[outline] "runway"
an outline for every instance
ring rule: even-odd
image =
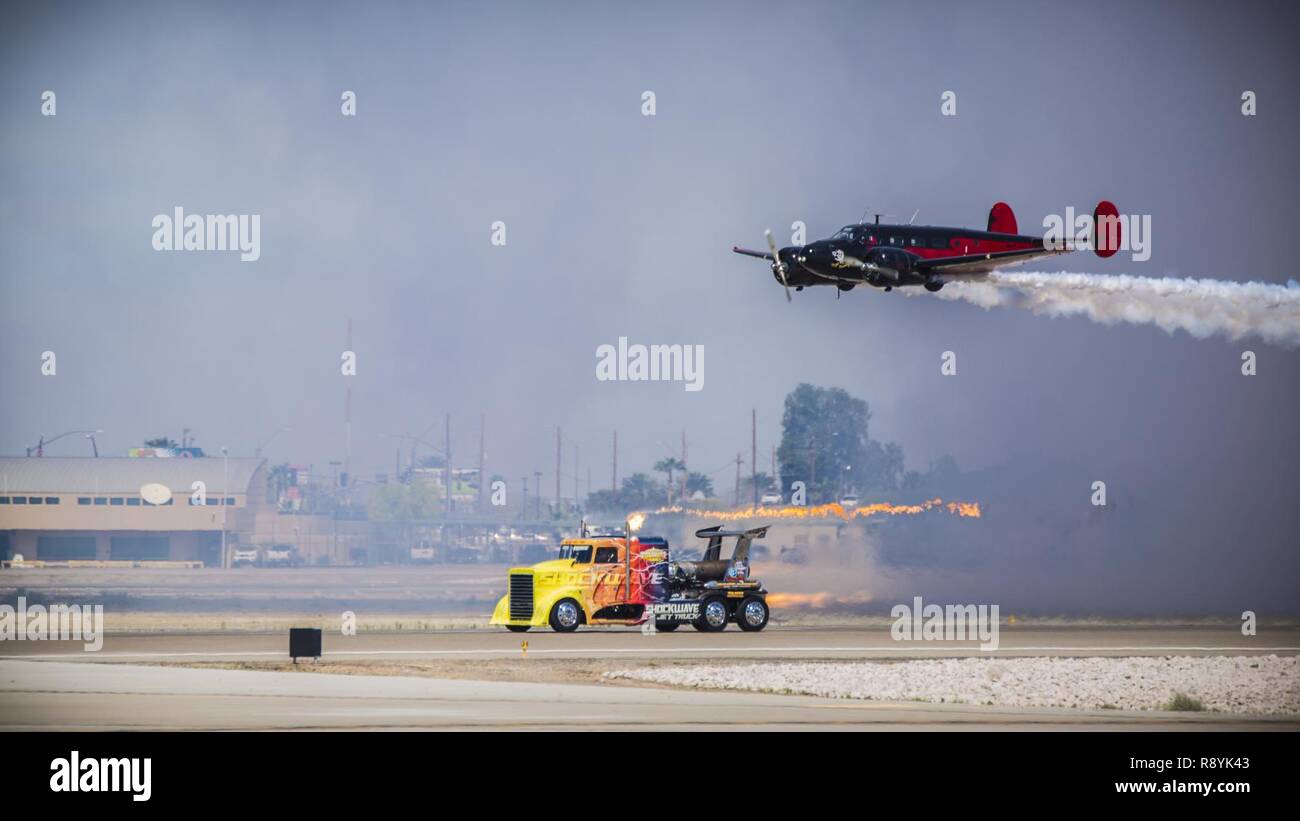
[[[1300,652],[1300,628],[1261,628],[1257,635],[1248,637],[1232,627],[1141,627],[1087,626],[1056,628],[1003,626],[996,651],[981,651],[977,642],[935,641],[893,641],[888,628],[772,628],[759,633],[745,633],[733,627],[720,634],[704,634],[688,628],[648,636],[635,629],[589,629],[566,635],[544,630],[516,634],[495,628],[404,633],[323,634],[324,656],[328,659],[367,659],[507,658],[523,656],[526,641],[528,656],[564,658],[688,658],[693,660],[782,658],[889,659],[963,656],[1118,655],[1294,654]],[[233,661],[287,660],[287,633],[273,634],[196,634],[108,635],[98,652],[86,652],[78,642],[0,642],[0,657],[98,662]]]
[[[11,730],[223,730],[530,729],[538,730],[707,729],[1026,729],[1297,730],[1300,721],[1163,713],[1037,709],[1000,709],[955,705],[870,703],[808,697],[594,685],[505,682],[175,668],[0,660],[0,728]]]
[[[894,642],[886,629],[773,629],[759,634],[678,632],[648,636],[634,630],[591,630],[569,635],[468,630],[407,634],[326,635],[322,663],[287,672],[286,635],[110,635],[99,652],[85,652],[78,644],[7,641],[0,645],[0,730],[258,729],[262,730],[387,729],[1155,729],[1300,730],[1300,718],[1251,718],[1216,714],[989,707],[911,702],[889,703],[754,693],[680,690],[583,680],[553,680],[570,668],[588,671],[645,663],[703,662],[732,659],[894,659],[986,655],[970,642]],[[997,655],[1248,655],[1300,653],[1300,629],[1272,629],[1247,638],[1229,627],[1003,628]],[[372,675],[367,672],[418,662],[435,666],[429,674]],[[280,667],[276,670],[190,668],[199,663]],[[458,669],[454,676],[438,677],[439,666]],[[354,674],[328,673],[332,666]]]

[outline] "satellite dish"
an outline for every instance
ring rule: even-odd
[[[172,499],[172,492],[166,485],[155,483],[149,483],[140,487],[140,494],[143,499],[150,504],[155,505],[163,505]]]

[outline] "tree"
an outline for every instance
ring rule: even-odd
[[[865,401],[854,398],[840,388],[821,388],[805,383],[796,387],[785,399],[782,440],[778,450],[779,471],[788,493],[791,482],[800,481],[805,483],[809,503],[815,504],[836,497],[842,473],[847,467],[859,465],[868,439],[869,408]]]
[[[437,517],[443,509],[443,499],[432,484],[418,482],[411,484],[389,484],[376,487],[370,494],[367,503],[367,510],[371,520],[387,522],[408,522],[412,520],[429,520]]]
[[[660,507],[665,488],[646,473],[636,473],[623,479],[620,489],[616,492],[607,489],[593,492],[587,496],[587,509],[595,511],[628,513],[637,510],[648,511]]]
[[[673,473],[677,470],[684,470],[686,467],[682,461],[674,457],[670,456],[661,460],[655,464],[653,469],[657,472],[666,473],[667,479],[666,488],[667,498],[667,502],[670,506],[672,502],[671,494],[674,485],[673,480]]]
[[[287,462],[271,467],[267,474],[268,502],[277,505],[280,499],[293,482],[294,471]]]
[[[687,495],[693,497],[697,492],[701,493],[704,497],[709,498],[714,496],[714,490],[712,480],[708,475],[696,472],[691,472],[687,474],[686,483],[686,489]]]
[[[754,489],[756,485],[759,496],[775,488],[776,484],[775,480],[763,471],[753,476],[746,476],[742,478],[742,488],[741,499],[751,499],[755,496]]]
[[[624,510],[654,509],[659,506],[659,500],[663,497],[665,490],[652,477],[644,473],[635,473],[623,480],[619,494],[619,501]]]
[[[881,490],[890,491],[898,489],[904,475],[904,459],[901,447],[894,443],[881,444],[879,441],[869,440],[864,450],[861,467],[855,465],[852,472],[855,479],[855,487],[848,490]]]
[[[179,447],[178,443],[165,436],[162,437],[145,440],[144,445],[146,447],[168,449],[175,449]]]
[[[944,455],[931,461],[928,470],[924,473],[917,471],[907,471],[903,478],[901,486],[905,489],[915,491],[924,490],[927,494],[936,493],[950,493],[953,483],[960,479],[961,473],[955,458],[950,455]]]
[[[842,490],[895,490],[903,476],[903,451],[897,444],[873,441],[869,437],[870,410],[867,403],[838,388],[821,388],[805,383],[796,387],[785,399],[782,440],[777,452],[783,493],[788,493],[793,482],[805,482],[808,503],[813,504],[835,499]],[[841,487],[846,483],[853,487]]]

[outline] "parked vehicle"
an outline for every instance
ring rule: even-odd
[[[297,566],[301,563],[294,546],[290,544],[278,543],[266,547],[263,559],[263,565],[273,567],[286,567]]]

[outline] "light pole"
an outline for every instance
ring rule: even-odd
[[[226,510],[226,505],[228,489],[228,452],[226,447],[222,445],[221,450],[223,458],[223,489],[221,503],[222,510],[221,527],[221,548],[223,567],[228,569],[230,565],[227,550],[226,525],[227,525]]]
[[[293,430],[288,427],[280,427],[273,432],[260,443],[256,446],[255,453],[255,457],[260,458],[262,452],[265,446],[269,444],[279,434],[283,432],[290,432]]]
[[[97,429],[93,430],[74,430],[65,432],[51,438],[40,437],[37,445],[26,449],[28,458],[32,456],[34,450],[37,457],[43,457],[43,452],[44,446],[50,444],[64,437],[76,434],[84,434],[89,438],[96,434],[102,433],[103,429]],[[97,447],[93,445],[94,446],[97,457]]]

